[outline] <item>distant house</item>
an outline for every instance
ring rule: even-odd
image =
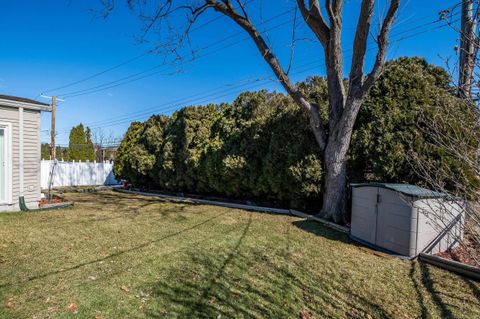
[[[0,95],[0,211],[14,211],[20,209],[20,197],[24,197],[27,208],[36,208],[41,195],[40,180],[40,150],[41,146],[40,125],[40,115],[41,111],[50,111],[50,105],[29,99],[4,95]]]
[[[96,146],[95,149],[97,160],[99,162],[107,161],[112,162],[115,160],[116,153],[118,149],[118,146],[114,145],[115,146]]]

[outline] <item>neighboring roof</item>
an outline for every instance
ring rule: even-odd
[[[26,98],[7,95],[1,95],[0,93],[0,105],[4,106],[8,106],[17,107],[22,106],[28,108],[40,110],[49,110],[49,104]]]
[[[410,196],[422,198],[434,198],[445,197],[446,194],[420,187],[415,185],[394,183],[364,183],[362,184],[351,184],[352,187],[379,187],[388,189]]]

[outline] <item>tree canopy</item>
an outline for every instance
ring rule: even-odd
[[[72,128],[70,132],[69,139],[69,145],[66,151],[65,155],[65,159],[69,161],[95,161],[95,152],[94,147],[91,136],[91,131],[87,126],[86,130],[81,122],[80,124]]]

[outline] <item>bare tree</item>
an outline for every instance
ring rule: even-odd
[[[119,143],[119,139],[115,137],[113,131],[111,131],[107,134],[103,128],[95,128],[92,133],[92,139],[94,146],[95,151],[96,159],[99,162],[106,160],[107,155],[111,155],[112,149],[116,147]]]
[[[434,161],[421,157],[413,151],[409,152],[408,157],[411,162],[411,166],[430,189],[443,194],[442,200],[435,202],[435,207],[430,208],[431,216],[427,216],[432,224],[437,230],[452,234],[449,229],[456,220],[463,218],[462,223],[456,223],[455,227],[460,230],[456,232],[457,236],[455,240],[459,243],[461,248],[460,252],[473,262],[475,266],[480,266],[480,195],[479,191],[480,185],[480,166],[478,150],[480,149],[480,117],[479,110],[468,101],[455,100],[450,97],[444,97],[443,104],[432,110],[426,111],[418,117],[418,129],[430,138],[430,144],[435,147],[440,147],[444,152],[442,160],[449,161],[446,165],[439,165]],[[454,161],[457,165],[451,165]]]
[[[171,0],[151,1],[126,0],[131,9],[137,10],[144,25],[142,39],[151,30],[170,34],[165,42],[157,45],[172,54],[179,55],[179,48],[189,41],[189,36],[193,25],[203,13],[212,10],[232,20],[250,36],[264,60],[268,64],[278,80],[291,97],[309,116],[311,129],[317,141],[325,169],[323,205],[320,215],[327,219],[332,219],[338,223],[343,222],[346,208],[346,158],[350,143],[353,127],[364,98],[383,70],[388,44],[388,38],[401,0],[389,0],[388,9],[380,24],[376,38],[377,52],[372,68],[368,74],[364,71],[367,41],[371,31],[372,18],[374,14],[375,0],[362,0],[353,45],[352,65],[348,78],[348,87],[345,84],[343,48],[341,43],[343,22],[342,17],[344,0],[325,0],[323,8],[318,0],[296,0],[296,5],[304,21],[322,47],[326,66],[329,98],[328,103],[328,123],[323,122],[319,114],[320,106],[309,100],[292,81],[265,37],[250,18],[249,7],[253,1],[231,0],[191,0],[175,1]],[[183,28],[178,28],[178,19],[187,16]],[[112,0],[106,4],[107,11],[112,10],[115,6]]]
[[[479,18],[480,0],[463,0],[447,10],[440,11],[440,19],[445,20],[459,35],[460,47],[455,47],[459,53],[458,65],[452,66],[447,58],[446,65],[452,79],[457,79],[456,83],[451,84],[461,99],[454,99],[448,96],[442,99],[443,103],[429,114],[427,110],[418,117],[418,129],[431,140],[431,145],[442,148],[444,152],[442,160],[451,161],[440,167],[433,161],[421,157],[413,151],[409,151],[408,158],[411,162],[411,166],[429,188],[444,195],[443,199],[431,210],[432,214],[430,221],[438,230],[447,231],[453,221],[462,215],[464,220],[456,226],[461,230],[455,239],[460,244],[460,248],[455,249],[455,254],[462,254],[462,259],[470,259],[470,263],[480,267],[480,195],[478,191],[480,186],[480,115],[478,106],[480,81],[478,50],[480,43],[479,28]],[[458,13],[461,15],[460,27],[456,24]],[[453,162],[459,163],[460,167],[456,165],[449,165]]]

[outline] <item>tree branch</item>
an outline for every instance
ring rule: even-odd
[[[342,16],[343,0],[333,0],[333,4],[330,0],[326,0],[326,10],[328,14],[330,23],[330,36],[328,44],[325,48],[325,57],[327,73],[327,79],[329,94],[329,127],[330,131],[333,131],[341,117],[345,104],[345,93],[343,67],[343,51],[341,42],[342,30]]]
[[[310,0],[310,9],[306,8],[304,0],[297,0],[297,4],[304,19],[307,24],[320,42],[325,49],[328,44],[330,37],[330,30],[325,21],[321,13],[321,11],[318,5],[318,0]]]
[[[297,19],[297,8],[295,8],[294,15],[294,20],[293,22],[292,33],[291,48],[289,64],[286,73],[288,75],[290,73],[293,62],[294,55],[295,51],[295,46],[296,38],[295,40],[296,35]]]
[[[353,90],[363,85],[364,71],[365,57],[368,37],[370,30],[375,0],[362,0],[361,10],[355,36],[354,43],[351,69],[349,77],[349,96],[353,95]]]
[[[318,111],[318,108],[308,102],[306,98],[290,80],[277,58],[253,24],[249,20],[237,13],[235,9],[231,6],[228,6],[229,0],[223,0],[224,3],[220,3],[215,0],[206,0],[206,3],[214,9],[230,18],[249,34],[252,39],[265,60],[272,70],[279,81],[295,102],[305,110],[310,116],[310,122],[312,130],[316,138],[322,152],[323,152],[326,146],[327,136]]]
[[[396,13],[399,7],[400,0],[391,0],[389,8],[386,16],[384,20],[379,34],[377,38],[378,50],[373,68],[365,80],[363,87],[363,91],[368,91],[373,84],[379,77],[382,73],[388,46],[388,36],[394,21]]]

